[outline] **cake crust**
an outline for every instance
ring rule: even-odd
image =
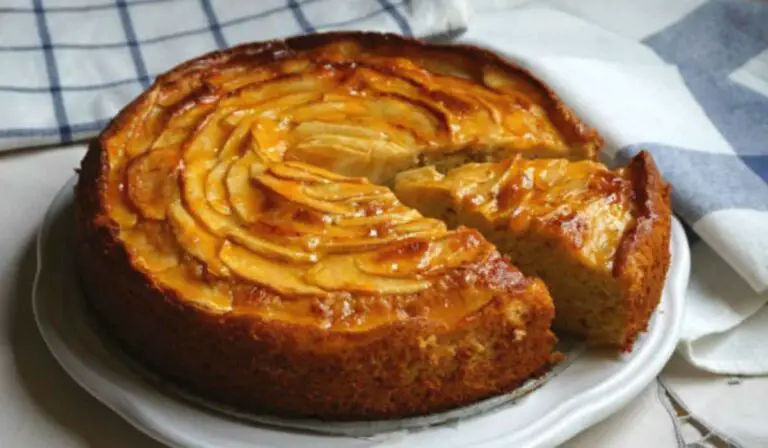
[[[660,301],[671,259],[670,250],[671,224],[671,187],[663,179],[650,154],[645,150],[634,157],[627,168],[631,174],[635,188],[634,193],[638,211],[635,225],[623,236],[614,265],[614,276],[620,279],[623,291],[623,296],[628,298],[628,316],[626,334],[623,346],[623,351],[629,351],[640,333],[646,330],[652,314]]]

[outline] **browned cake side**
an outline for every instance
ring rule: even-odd
[[[670,211],[668,186],[663,182],[649,154],[644,152],[634,158],[627,168],[611,171],[595,161],[571,162],[563,160],[532,160],[518,159],[497,163],[468,164],[443,175],[430,167],[404,172],[396,180],[395,191],[405,204],[416,208],[426,215],[442,219],[454,226],[460,224],[478,229],[504,253],[526,274],[540,276],[550,288],[556,307],[555,329],[584,337],[593,344],[607,344],[629,350],[638,333],[644,330],[659,300],[669,263]]]
[[[170,71],[123,111],[92,144],[84,160],[77,189],[77,257],[88,299],[108,327],[132,355],[155,371],[206,398],[247,409],[284,415],[340,419],[392,418],[441,411],[510,390],[548,365],[555,339],[549,329],[554,312],[549,292],[541,281],[521,275],[475,229],[451,229],[402,205],[388,189],[361,178],[387,184],[398,170],[426,163],[460,164],[469,159],[500,159],[520,152],[532,157],[593,158],[601,140],[535,79],[488,52],[470,47],[434,46],[396,36],[364,33],[335,33],[242,46],[204,56]]]
[[[646,330],[651,315],[659,303],[670,263],[671,211],[671,187],[662,178],[649,153],[643,152],[634,158],[627,168],[634,187],[634,200],[637,212],[635,224],[623,235],[619,249],[616,255],[613,274],[619,281],[622,296],[626,298],[628,311],[625,326],[624,350],[630,350],[639,333]]]

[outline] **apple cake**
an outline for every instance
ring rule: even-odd
[[[423,215],[415,187],[407,197],[414,207],[406,206],[391,188],[398,174],[422,167],[451,174],[468,166],[507,166],[520,160],[594,160],[602,142],[597,133],[585,125],[540,81],[490,52],[473,47],[434,45],[393,35],[357,32],[320,34],[240,46],[202,56],[161,75],[150,88],[121,112],[91,144],[83,161],[76,190],[77,259],[86,295],[96,314],[129,354],[163,377],[205,398],[243,409],[286,416],[343,420],[395,418],[441,411],[510,390],[549,367],[556,338],[550,330],[556,312],[546,284],[535,276],[525,275],[508,261],[515,249],[501,243],[504,255],[482,235],[483,227],[471,228]],[[629,276],[663,276],[664,264],[643,259],[647,226],[640,213],[632,219],[637,237],[624,236],[616,255]],[[641,307],[622,334],[637,333],[659,293],[649,289]],[[637,207],[653,207],[648,213],[663,212],[659,204],[642,202],[643,187],[637,187]],[[606,228],[618,226],[612,214],[594,214],[594,222],[607,220]],[[629,338],[606,341],[626,347]],[[437,188],[436,177],[423,186]],[[586,270],[572,262],[574,274]]]
[[[669,262],[669,232],[670,227],[669,188],[662,179],[650,155],[642,151],[626,167],[611,171],[601,164],[593,161],[570,162],[562,159],[525,159],[519,156],[503,162],[466,164],[442,175],[432,167],[417,168],[398,175],[394,189],[401,201],[428,216],[439,218],[452,227],[460,224],[478,229],[525,274],[541,278],[549,288],[556,306],[555,329],[583,337],[593,344],[617,346],[629,350],[638,334],[645,329],[652,312],[658,304]]]

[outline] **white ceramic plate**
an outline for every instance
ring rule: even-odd
[[[674,350],[683,316],[684,296],[688,280],[690,263],[688,245],[680,222],[673,221],[671,246],[672,262],[660,305],[649,326],[649,331],[638,340],[632,353],[618,356],[608,351],[588,349],[540,383],[529,385],[528,389],[539,388],[520,399],[514,400],[520,393],[488,400],[461,410],[427,418],[385,422],[349,424],[326,424],[314,421],[294,421],[242,414],[239,418],[192,402],[167,386],[150,379],[120,353],[91,318],[79,288],[72,255],[73,209],[73,178],[60,192],[51,205],[38,237],[38,268],[33,291],[33,307],[40,331],[50,350],[66,371],[84,388],[140,430],[152,437],[171,446],[208,447],[259,447],[311,445],[315,448],[331,447],[335,448],[402,445],[452,447],[482,446],[527,447],[556,445],[608,416],[630,401],[658,374]],[[315,432],[281,428],[286,425],[325,431],[358,434],[386,429],[391,431],[368,437],[319,434]]]

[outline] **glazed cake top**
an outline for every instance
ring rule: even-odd
[[[399,171],[426,163],[438,163],[460,153],[459,159],[508,157],[511,153],[591,159],[600,143],[598,135],[580,124],[564,106],[537,81],[489,53],[468,47],[432,46],[390,35],[355,33],[335,33],[243,46],[195,59],[158,78],[154,85],[120,114],[101,135],[98,143],[102,150],[101,193],[105,222],[125,247],[135,267],[147,273],[159,287],[175,290],[180,297],[213,312],[240,312],[353,330],[412,315],[445,321],[461,318],[501,292],[528,289],[533,283],[502,261],[497,251],[473,229],[447,230],[442,222],[426,218],[402,205],[388,188],[376,184],[390,182]]]

